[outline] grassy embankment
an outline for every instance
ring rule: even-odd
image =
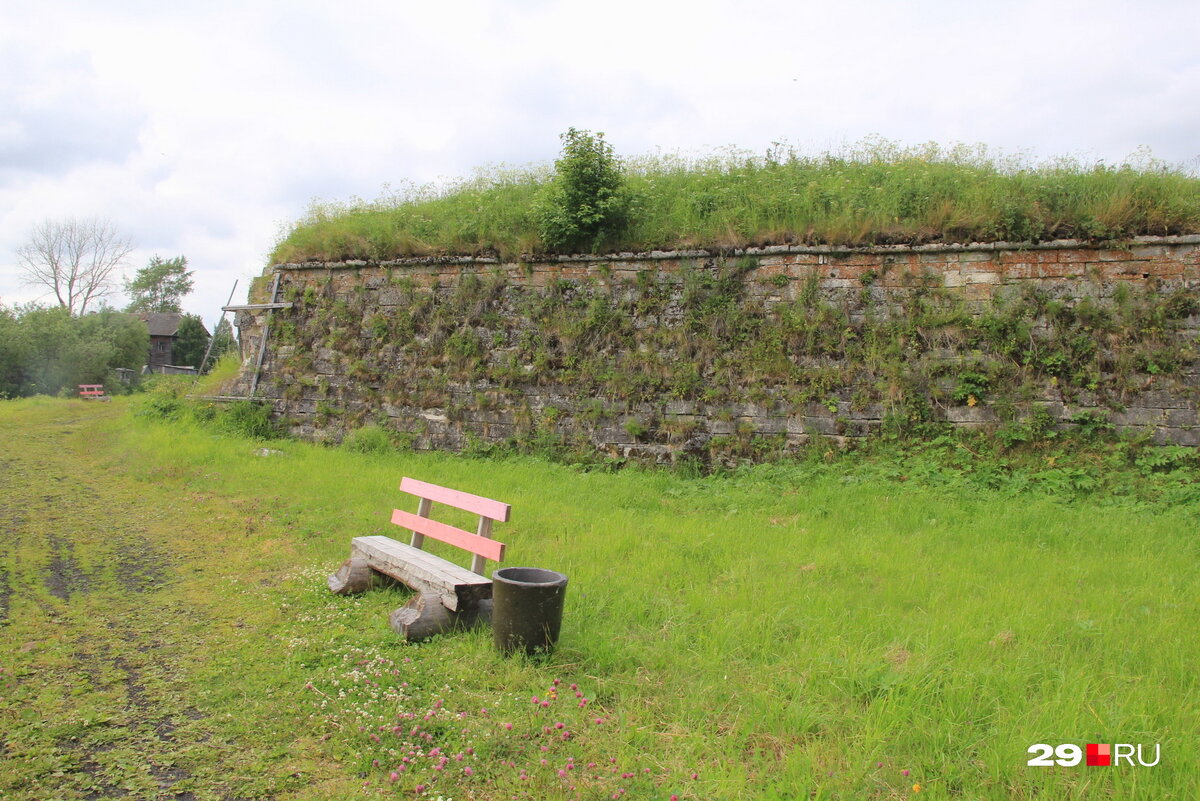
[[[10,799],[209,798],[679,798],[1188,799],[1200,789],[1200,704],[1194,667],[1200,661],[1195,451],[1145,448],[1132,460],[1092,465],[1129,495],[1086,490],[1087,483],[1044,480],[1062,454],[1031,454],[1027,467],[1001,465],[953,444],[939,457],[927,446],[888,461],[769,465],[702,480],[648,471],[581,472],[535,459],[488,461],[437,454],[366,455],[294,442],[267,443],[282,453],[256,456],[260,444],[181,421],[155,421],[129,414],[133,399],[106,404],[39,400],[0,403],[0,626],[0,796]],[[512,502],[514,519],[496,532],[510,547],[510,563],[558,568],[571,577],[561,647],[544,662],[499,659],[484,631],[454,634],[420,646],[402,645],[386,627],[386,613],[404,600],[395,590],[339,599],[324,590],[324,576],[344,558],[352,535],[384,532],[404,474]],[[1154,768],[1025,767],[1030,744],[1162,743],[1162,762]]]
[[[735,150],[697,158],[665,155],[628,159],[622,164],[631,222],[620,234],[595,244],[596,251],[640,251],[695,246],[724,248],[777,243],[861,245],[899,243],[998,241],[1026,242],[1065,238],[1105,241],[1146,234],[1158,235],[1200,232],[1200,176],[1141,157],[1120,165],[1088,164],[1066,159],[1043,163],[991,154],[982,148],[901,147],[882,141],[868,141],[842,152],[812,157],[779,146],[763,157]],[[546,252],[533,211],[538,193],[553,174],[549,165],[520,169],[497,168],[448,185],[413,187],[373,201],[319,202],[283,238],[270,256],[271,263],[453,254],[497,254],[507,258]]]

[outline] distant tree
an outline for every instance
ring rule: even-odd
[[[59,221],[45,220],[33,228],[26,243],[18,248],[17,255],[27,285],[41,286],[54,294],[60,307],[72,314],[83,314],[90,303],[105,296],[111,291],[115,270],[122,265],[132,249],[129,239],[120,233],[110,221],[94,218],[81,220],[73,218]]]
[[[48,307],[31,304],[11,310],[0,309],[0,396],[13,397],[74,391],[78,383],[103,383],[114,389],[118,386],[115,373],[116,367],[135,368],[143,363],[150,342],[146,326],[133,317],[108,308],[76,317],[60,306]]]
[[[212,367],[225,353],[238,351],[238,344],[233,329],[232,323],[226,318],[222,317],[216,328],[212,338],[211,352],[206,366],[206,371]]]
[[[199,317],[195,315],[185,315],[180,321],[172,351],[172,361],[177,365],[199,367],[209,342],[209,335]]]
[[[0,306],[0,400],[20,396],[23,383],[24,368],[27,358],[27,349],[17,312],[15,310]]]
[[[181,300],[193,289],[193,272],[188,270],[186,257],[180,256],[165,261],[155,254],[144,268],[138,270],[133,279],[124,281],[124,289],[132,300],[125,310],[132,313],[145,312],[181,312]]]

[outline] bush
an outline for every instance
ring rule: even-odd
[[[615,241],[623,232],[628,220],[629,197],[623,189],[624,179],[611,145],[604,141],[603,133],[596,134],[571,128],[562,135],[563,151],[561,158],[555,162],[556,174],[539,195],[535,203],[534,212],[544,244],[549,250],[600,250],[606,242]]]
[[[184,396],[188,387],[175,376],[154,376],[143,382],[141,386],[146,396],[137,412],[139,416],[168,420],[179,419],[188,406]]]
[[[47,308],[32,304],[11,309],[0,306],[0,396],[20,397],[41,394],[75,397],[79,383],[103,383],[108,394],[119,394],[124,391],[117,378],[116,367],[134,369],[144,363],[148,350],[149,336],[145,325],[131,317],[108,308],[76,317],[60,307]]]

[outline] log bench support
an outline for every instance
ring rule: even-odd
[[[337,594],[351,594],[366,591],[388,579],[399,581],[416,591],[407,604],[389,614],[389,622],[394,631],[409,641],[418,641],[452,629],[491,623],[492,581],[482,574],[486,559],[502,561],[505,545],[490,538],[492,522],[508,520],[510,509],[508,504],[406,478],[399,488],[421,499],[416,515],[394,509],[391,522],[412,531],[412,543],[407,545],[385,536],[356,537],[352,540],[350,557],[327,581],[328,589]],[[475,534],[429,519],[434,501],[479,514],[480,522]],[[473,553],[472,570],[462,567],[422,549],[426,535]]]

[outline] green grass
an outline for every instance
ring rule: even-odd
[[[1039,479],[1061,456],[1033,453],[1027,463],[969,467],[974,455],[956,446],[961,463],[920,450],[893,454],[893,463],[859,457],[765,466],[698,480],[655,471],[584,472],[530,458],[493,461],[440,454],[356,452],[288,441],[254,442],[181,421],[163,422],[124,413],[133,400],[97,406],[72,400],[0,404],[0,431],[6,441],[3,561],[14,594],[0,652],[0,712],[8,759],[0,761],[0,795],[16,799],[85,797],[81,753],[103,767],[96,782],[133,786],[132,797],[170,797],[145,769],[146,750],[182,769],[196,798],[578,798],[793,799],[1191,799],[1200,788],[1200,698],[1196,686],[1200,499],[1181,492],[1199,479],[1191,451],[1144,449],[1138,457],[1150,476],[1168,475],[1175,495],[1127,495]],[[404,600],[395,590],[342,599],[326,593],[323,578],[346,556],[351,536],[389,532],[388,509],[413,505],[395,490],[404,474],[506,500],[514,516],[495,533],[510,546],[507,564],[550,567],[570,576],[562,638],[545,661],[500,659],[485,632],[456,633],[417,647],[399,643],[386,627],[386,613]],[[1030,768],[1028,746],[1042,743],[1162,743],[1162,762],[1155,768]],[[136,593],[106,575],[106,544],[131,528],[175,558],[161,587]],[[80,573],[94,577],[91,590],[61,602],[45,591],[47,535],[70,539]],[[173,713],[179,724],[174,744],[153,739],[151,721]],[[73,669],[72,652],[107,654],[86,682]],[[1130,473],[1104,487],[1129,487],[1143,474],[1114,460],[1105,471]],[[95,534],[80,523],[104,509],[111,523]]]
[[[1066,237],[1095,241],[1115,240],[1143,234],[1161,235],[1200,232],[1200,177],[1139,154],[1119,166],[1063,159],[1038,164],[1024,158],[995,155],[980,147],[904,147],[873,139],[838,153],[810,156],[777,146],[763,156],[732,150],[699,157],[664,155],[633,158],[623,164],[632,204],[631,223],[621,235],[597,243],[597,250],[638,251],[694,246],[723,248],[784,243],[859,245],[899,243],[995,241],[1034,242]],[[532,210],[535,199],[553,173],[546,165],[520,169],[497,168],[448,185],[410,188],[374,201],[318,202],[289,231],[270,256],[271,263],[350,259],[378,260],[408,256],[497,254],[507,258],[546,252]]]

